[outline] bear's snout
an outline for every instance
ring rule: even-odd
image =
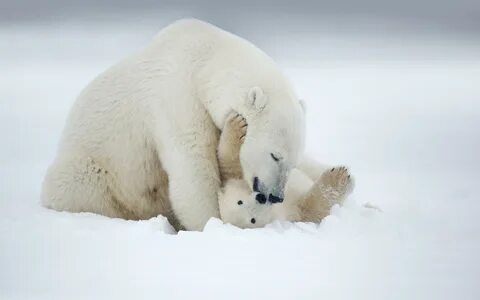
[[[283,202],[283,198],[278,197],[271,194],[269,194],[268,201],[271,203],[279,203]]]
[[[259,193],[255,196],[255,200],[256,199],[258,203],[263,204],[265,204],[267,199],[266,200],[266,196],[260,193]]]

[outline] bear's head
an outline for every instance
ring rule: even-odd
[[[226,223],[229,223],[241,228],[256,228],[263,227],[274,220],[273,204],[260,204],[256,199],[256,193],[252,193],[244,180],[239,180],[233,179],[227,181],[222,189],[218,192],[219,207],[221,219]]]
[[[240,151],[240,159],[244,178],[247,182],[251,191],[255,191],[271,198],[272,202],[279,202],[284,198],[285,186],[289,171],[298,164],[303,154],[305,130],[305,115],[303,105],[296,96],[289,82],[278,69],[272,60],[262,53],[244,51],[236,46],[231,49],[224,55],[216,55],[196,77],[199,82],[196,92],[217,128],[222,128],[227,117],[234,111],[242,115],[248,123],[247,135]],[[238,52],[238,55],[231,55]]]
[[[297,165],[303,153],[304,141],[304,112],[302,106],[298,100],[290,95],[277,94],[273,91],[266,91],[258,87],[252,87],[245,97],[244,105],[238,108],[238,112],[244,116],[248,124],[247,135],[240,151],[240,160],[244,177],[253,192],[261,193],[272,203],[283,201],[288,175],[291,169]]]

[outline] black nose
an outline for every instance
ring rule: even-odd
[[[258,193],[255,197],[258,203],[263,204],[265,204],[267,199],[266,200],[266,196],[262,194]]]
[[[253,218],[250,220],[252,224],[255,224],[256,222],[255,218]]]
[[[272,203],[279,203],[283,202],[283,198],[278,197],[271,194],[269,194],[268,201]]]

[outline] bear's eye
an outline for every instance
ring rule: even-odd
[[[242,205],[243,203],[242,199],[241,201],[240,199],[237,203],[238,205]]]
[[[270,153],[272,159],[276,162],[277,162],[281,159],[279,157],[272,153]]]

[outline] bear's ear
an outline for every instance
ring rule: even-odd
[[[267,102],[267,98],[263,91],[260,87],[252,87],[248,93],[247,98],[247,105],[254,107],[257,110],[261,110],[266,106]]]
[[[306,113],[306,109],[307,109],[305,101],[303,99],[299,99],[299,102],[301,106],[304,113]]]

